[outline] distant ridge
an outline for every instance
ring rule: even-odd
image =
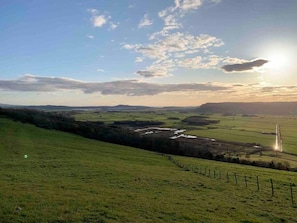
[[[250,102],[246,103],[238,102],[226,102],[222,103],[207,103],[202,105],[198,108],[197,109],[198,112],[205,113],[211,113],[232,114],[261,114],[282,115],[297,114],[297,102]]]
[[[150,106],[130,105],[123,105],[123,104],[112,106],[74,106],[52,105],[17,105],[1,104],[0,102],[0,107],[5,108],[17,108],[34,109],[39,110],[60,111],[115,111],[113,112],[122,111],[146,111],[159,110],[170,111],[168,110],[175,111],[191,111],[196,108],[197,108],[197,106],[189,107],[173,106],[157,107]]]
[[[0,102],[0,107],[5,108],[24,108],[29,109],[44,110],[63,111],[83,110],[105,111],[131,111],[135,110],[138,111],[154,109],[154,107],[140,106],[119,105],[113,106],[73,106],[53,105],[17,105],[1,104]]]
[[[161,107],[139,106],[124,105],[108,106],[74,106],[52,105],[17,105],[1,104],[0,102],[0,107],[5,108],[21,108],[41,110],[60,111],[115,111],[113,112],[122,111],[150,111],[155,110],[188,112],[209,113],[232,114],[244,114],[249,115],[260,114],[283,115],[293,115],[297,114],[297,102],[249,102],[245,103],[239,102],[225,102],[221,103],[207,103],[200,106],[194,107],[185,107],[173,106]]]

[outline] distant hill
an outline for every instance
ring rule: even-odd
[[[252,102],[248,103],[234,102],[226,102],[222,103],[207,103],[202,105],[198,108],[197,109],[198,112],[203,113],[211,113],[232,114],[263,114],[280,115],[297,114],[297,102]]]
[[[63,111],[83,110],[106,111],[131,111],[135,110],[136,111],[149,110],[154,108],[155,107],[137,106],[122,105],[112,106],[73,106],[45,105],[17,105],[1,104],[0,102],[0,107],[5,108],[23,108],[40,110],[44,110]]]
[[[194,107],[181,107],[177,106],[165,107],[153,107],[147,106],[127,105],[105,106],[74,106],[52,105],[17,105],[1,104],[0,102],[0,107],[5,108],[22,108],[39,110],[52,111],[107,111],[111,112],[126,111],[150,111],[154,110],[165,111],[182,111],[180,112],[187,111],[191,111],[196,108]]]
[[[154,110],[163,111],[195,112],[203,113],[207,113],[234,114],[244,114],[246,115],[263,114],[280,115],[297,114],[297,102],[251,102],[247,103],[237,102],[224,102],[222,103],[207,103],[195,108],[196,107],[184,107],[174,106],[160,107],[138,106],[125,105],[107,106],[77,106],[37,105],[38,106],[32,105],[17,105],[1,104],[0,102],[0,107],[5,108],[23,108],[40,110],[53,111],[107,111],[111,112],[124,111],[150,111]]]

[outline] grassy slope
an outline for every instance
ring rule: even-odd
[[[277,192],[272,198],[268,188],[262,188],[259,193],[252,187],[246,188],[242,186],[198,174],[180,169],[164,157],[151,152],[100,142],[61,132],[44,130],[27,124],[16,123],[0,117],[0,198],[0,222],[294,222],[296,210],[291,204],[288,192]],[[284,183],[289,182],[297,182],[296,174],[286,172],[255,168],[181,157],[177,157],[181,162],[206,166],[210,168],[220,168],[221,170],[244,171],[262,176],[266,179],[272,178]],[[29,155],[27,159],[23,158],[25,154]],[[15,209],[21,207],[20,211]]]

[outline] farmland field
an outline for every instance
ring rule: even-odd
[[[259,176],[261,189],[256,191],[254,184],[246,188],[239,179],[238,186],[233,182],[204,175],[182,169],[160,154],[83,138],[78,136],[57,131],[41,129],[28,124],[23,124],[0,117],[0,153],[1,157],[0,168],[0,216],[1,222],[153,222],[296,222],[296,206],[292,202],[290,195],[289,183],[297,184],[297,176],[295,172],[282,171],[176,156],[172,157],[185,165],[192,165],[218,171],[236,173],[240,176],[246,175],[250,177]],[[275,186],[275,193],[272,197],[268,179],[273,179]],[[296,197],[293,201],[297,203],[297,189],[294,185],[293,190]]]
[[[280,124],[282,134],[284,151],[290,153],[297,154],[297,116],[282,116],[260,115],[250,116],[246,117],[242,115],[230,115],[230,116],[215,114],[208,114],[209,119],[214,120],[220,120],[220,122],[216,124],[212,124],[205,126],[199,126],[189,125],[181,121],[187,117],[198,115],[197,113],[184,112],[164,111],[138,112],[86,112],[75,115],[75,119],[82,121],[102,121],[108,124],[115,122],[113,121],[128,120],[147,120],[160,121],[164,122],[163,127],[184,128],[188,130],[187,133],[199,136],[237,142],[252,143],[258,143],[264,146],[274,147],[275,143],[275,135],[263,134],[263,132],[270,133],[274,133],[276,124]]]

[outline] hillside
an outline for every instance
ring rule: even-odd
[[[207,103],[200,106],[197,110],[198,112],[205,113],[211,113],[232,114],[261,114],[282,115],[297,114],[297,102],[261,102],[241,103],[226,102],[222,103]]]
[[[261,191],[217,179],[180,168],[164,156],[158,154],[129,147],[120,146],[84,138],[74,135],[57,131],[41,129],[28,124],[23,124],[0,117],[0,154],[1,158],[0,167],[0,216],[1,222],[149,222],[294,222],[296,209],[290,203],[290,195],[287,189],[288,182],[297,182],[297,178],[295,173],[237,165],[182,157],[173,157],[181,162],[188,164],[202,165],[211,169],[218,168],[241,174],[259,175],[265,181],[261,182]],[[271,197],[269,187],[264,186],[268,178],[273,178],[275,182],[275,195]]]

